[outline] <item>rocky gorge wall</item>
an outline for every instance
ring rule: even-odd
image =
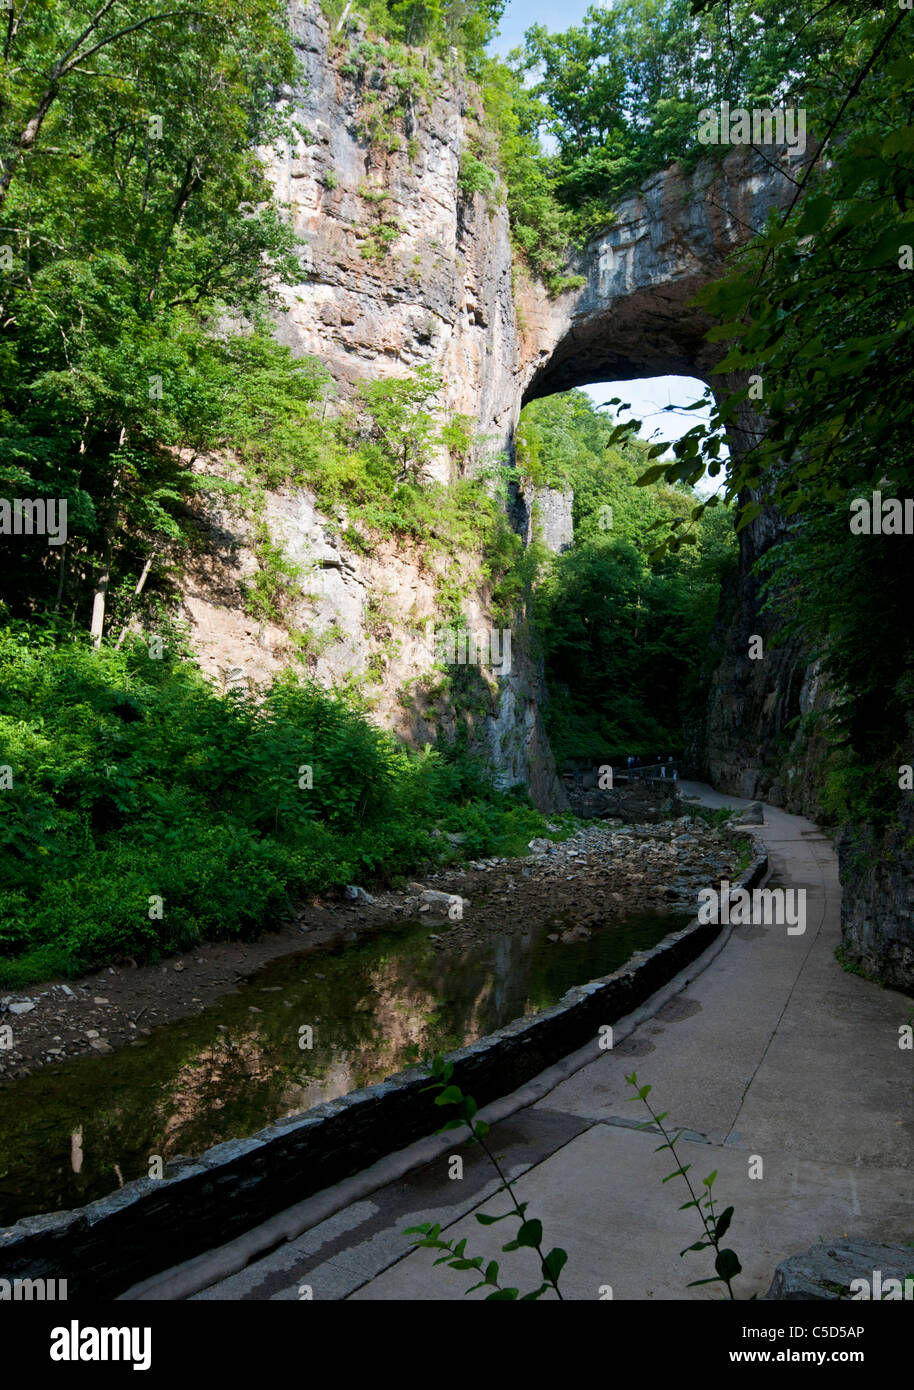
[[[279,287],[284,305],[274,331],[295,354],[316,357],[328,368],[341,399],[367,378],[402,377],[428,363],[443,377],[442,409],[471,418],[478,438],[468,468],[501,455],[511,462],[517,417],[525,401],[592,382],[682,373],[710,381],[715,350],[703,341],[709,322],[689,301],[793,190],[795,152],[774,149],[763,158],[739,147],[688,172],[676,166],[655,174],[616,207],[613,223],[569,260],[579,286],[553,298],[514,263],[504,196],[461,190],[461,161],[483,129],[480,100],[455,66],[433,65],[405,98],[378,56],[365,58],[364,31],[355,18],[333,33],[316,0],[293,0],[289,13],[305,78],[281,97],[302,133],[297,143],[268,152],[273,181],[303,242],[301,282]],[[206,542],[183,584],[182,605],[204,668],[227,681],[264,682],[296,656],[289,629],[308,634],[307,668],[323,684],[355,680],[372,693],[376,718],[417,746],[455,727],[454,714],[428,697],[433,658],[420,636],[436,615],[436,587],[445,561],[393,540],[355,551],[342,539],[348,517],[321,515],[313,491],[267,491],[263,513],[272,537],[305,575],[282,622],[255,622],[244,612],[243,585],[256,568],[249,520],[227,513],[215,489],[199,522]],[[784,534],[781,519],[767,508],[740,536],[740,567],[712,640],[720,659],[695,760],[719,789],[816,814],[819,750],[796,730],[796,717],[827,707],[831,696],[797,644],[778,642],[777,624],[765,611],[752,564]],[[541,718],[547,692],[520,615],[513,636],[511,674],[489,677],[488,709],[473,716],[474,747],[489,754],[504,786],[524,781],[543,810],[566,804]],[[508,515],[528,544],[538,523],[541,539],[556,552],[573,543],[570,494],[536,490],[518,479]],[[478,556],[465,555],[456,566],[471,593],[464,610],[471,628],[492,627],[491,601]],[[873,919],[873,906],[856,908],[863,884],[854,879],[845,894],[849,922]],[[453,463],[439,455],[430,472],[441,482],[453,479]],[[764,639],[764,660],[749,657],[753,636]]]
[[[472,463],[485,462],[510,442],[519,406],[517,385],[518,331],[512,288],[512,253],[505,205],[460,194],[459,162],[478,114],[462,79],[442,65],[430,71],[428,100],[413,99],[392,117],[386,104],[404,101],[379,68],[358,74],[346,66],[366,35],[357,20],[334,36],[317,3],[292,3],[291,22],[305,78],[281,95],[302,133],[297,144],[266,152],[274,184],[303,243],[301,283],[280,286],[285,308],[276,318],[275,335],[297,355],[315,357],[330,371],[336,396],[345,399],[359,383],[432,364],[445,383],[439,406],[472,419],[479,436]],[[437,599],[440,580],[459,581],[468,595],[463,606],[468,630],[482,633],[495,625],[481,555],[469,553],[455,561],[393,539],[354,549],[343,540],[347,514],[323,515],[310,489],[266,489],[261,521],[301,579],[287,593],[282,619],[257,621],[245,609],[245,589],[257,571],[252,519],[228,507],[214,484],[197,517],[202,544],[181,585],[181,609],[204,671],[227,684],[261,685],[298,656],[291,632],[306,634],[305,667],[323,685],[357,682],[373,702],[373,717],[417,747],[455,730],[456,712],[435,698],[434,648],[427,629],[442,626]],[[513,628],[510,670],[481,672],[488,695],[470,718],[472,747],[489,757],[503,786],[523,782],[543,810],[566,804],[541,719],[547,694],[528,642],[526,625],[519,614]],[[545,542],[557,549],[570,541],[570,498],[542,490]],[[445,484],[454,476],[450,459],[439,454],[428,475]],[[232,464],[224,459],[197,463],[198,471],[225,476]],[[529,540],[531,536],[534,495],[522,497]],[[389,124],[383,136],[365,126],[383,119]]]
[[[613,224],[574,259],[581,286],[555,299],[514,265],[504,196],[461,191],[461,161],[482,128],[480,100],[455,67],[439,64],[418,75],[406,97],[355,18],[333,32],[316,0],[292,0],[291,24],[305,76],[280,98],[301,134],[293,144],[266,152],[274,184],[303,243],[301,282],[279,287],[285,309],[277,318],[275,333],[296,354],[319,358],[344,398],[364,379],[405,375],[428,363],[443,377],[442,408],[473,420],[479,441],[470,464],[513,453],[514,430],[523,400],[588,381],[666,371],[703,372],[705,318],[686,306],[695,290],[719,271],[728,253],[784,194],[790,183],[738,150],[687,175],[676,167],[654,176],[620,204]],[[367,555],[343,543],[346,515],[322,516],[308,489],[266,492],[263,517],[273,540],[303,573],[301,597],[292,592],[282,622],[255,622],[245,612],[243,586],[257,568],[249,519],[228,513],[214,488],[199,525],[205,545],[183,583],[183,611],[204,668],[230,682],[262,683],[295,656],[290,629],[308,634],[307,667],[324,684],[355,679],[373,690],[377,718],[417,744],[432,736],[443,715],[410,695],[429,676],[430,656],[417,637],[435,616],[436,560],[417,549],[385,542]],[[491,708],[474,729],[477,745],[488,750],[505,784],[523,780],[544,809],[565,804],[541,721],[546,692],[520,622],[514,636],[511,673],[491,679]],[[516,486],[510,519],[527,543],[533,538],[535,514],[543,541],[557,552],[573,542],[570,495]],[[474,555],[459,566],[472,592],[465,613],[471,627],[489,626],[489,597]],[[438,456],[430,472],[444,483],[454,474],[449,458]]]

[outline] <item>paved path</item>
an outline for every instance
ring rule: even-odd
[[[655,1153],[658,1136],[634,1128],[647,1112],[627,1100],[626,1074],[634,1068],[672,1124],[690,1130],[680,1149],[698,1180],[716,1168],[719,1202],[737,1210],[728,1239],[745,1266],[737,1286],[742,1297],[766,1292],[775,1265],[792,1252],[844,1235],[894,1242],[914,1239],[914,1055],[898,1047],[899,1026],[914,1019],[911,1000],[842,971],[834,956],[839,932],[840,896],[835,852],[823,833],[804,819],[766,806],[765,838],[772,868],[768,884],[807,890],[807,927],[804,935],[788,935],[785,926],[738,926],[654,1000],[615,1029],[616,1047],[581,1066],[585,1053],[546,1074],[531,1103],[493,1126],[490,1140],[545,1233],[545,1242],[566,1248],[569,1258],[562,1282],[565,1298],[655,1299],[718,1298],[719,1285],[687,1290],[688,1282],[714,1273],[706,1254],[678,1252],[700,1236],[695,1212],[677,1210],[688,1196],[680,1179],[661,1183],[672,1167],[668,1153]],[[522,1292],[538,1284],[538,1261],[532,1252],[499,1253],[515,1227],[514,1220],[485,1228],[473,1218],[478,1209],[500,1214],[506,1207],[484,1155],[451,1140],[446,1152],[409,1170],[409,1151],[321,1199],[333,1214],[246,1268],[217,1281],[212,1255],[193,1263],[199,1299],[298,1299],[310,1289],[314,1299],[397,1300],[460,1299],[471,1279],[434,1261],[432,1251],[413,1251],[404,1227],[437,1220],[451,1237],[467,1236],[467,1253],[498,1259]],[[680,784],[710,805],[746,805],[698,784]],[[173,1297],[192,1290],[170,1277],[150,1296]],[[449,1153],[464,1156],[463,1178],[449,1178]]]

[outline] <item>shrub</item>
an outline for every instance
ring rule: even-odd
[[[327,892],[355,880],[391,880],[442,854],[444,845],[430,833],[447,806],[447,826],[470,828],[475,852],[493,851],[543,827],[533,808],[496,790],[486,769],[457,751],[412,753],[367,720],[356,702],[285,673],[258,704],[245,693],[220,694],[192,664],[172,654],[155,661],[141,641],[117,650],[66,643],[48,645],[40,628],[32,640],[19,628],[0,631],[0,762],[13,768],[13,785],[2,792],[5,815],[0,826],[0,982],[18,986],[54,973],[74,975],[123,956],[149,960],[207,939],[251,936],[287,916],[295,896]]]

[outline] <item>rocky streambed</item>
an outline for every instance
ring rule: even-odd
[[[585,823],[566,840],[534,839],[525,858],[471,860],[463,866],[432,873],[403,890],[372,893],[361,890],[339,900],[315,898],[300,905],[293,921],[255,941],[209,942],[167,962],[143,966],[128,958],[77,981],[55,982],[22,991],[0,991],[0,1028],[9,1027],[0,1054],[0,1081],[27,1077],[38,1068],[76,1057],[104,1056],[123,1044],[139,1046],[152,1030],[167,1022],[202,1014],[221,998],[235,993],[254,972],[276,958],[304,952],[335,950],[402,923],[425,921],[432,929],[427,938],[437,954],[452,959],[492,940],[545,926],[545,941],[552,946],[586,941],[597,929],[643,914],[694,912],[699,889],[735,875],[745,858],[745,840],[699,819],[685,816],[671,821],[630,825]],[[459,918],[448,917],[448,899],[461,899]]]
[[[686,816],[668,822],[627,825],[586,825],[565,840],[533,839],[527,859],[471,861],[467,870],[433,875],[424,881],[430,887],[465,898],[461,920],[447,922],[447,929],[436,937],[438,951],[455,955],[496,929],[500,933],[527,929],[531,921],[552,917],[554,928],[545,938],[552,944],[586,939],[595,929],[630,915],[661,911],[694,912],[700,888],[716,885],[721,878],[734,878],[748,855],[744,838]]]

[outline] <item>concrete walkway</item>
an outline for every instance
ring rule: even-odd
[[[842,971],[833,954],[839,939],[840,893],[835,852],[823,834],[807,820],[768,807],[761,835],[770,849],[770,885],[807,890],[806,934],[789,936],[785,926],[737,926],[633,1018],[616,1025],[614,1050],[578,1056],[545,1076],[565,1076],[552,1089],[524,1088],[534,1101],[493,1126],[490,1140],[532,1216],[543,1222],[545,1247],[562,1246],[570,1257],[561,1282],[565,1298],[667,1299],[719,1299],[720,1285],[687,1289],[688,1282],[714,1274],[707,1252],[678,1254],[702,1234],[694,1211],[677,1210],[689,1197],[681,1178],[661,1182],[674,1166],[657,1135],[634,1128],[647,1117],[624,1080],[633,1069],[653,1087],[651,1100],[691,1136],[679,1148],[697,1183],[715,1168],[718,1208],[736,1207],[728,1242],[743,1262],[738,1295],[765,1294],[778,1261],[819,1241],[854,1236],[889,1242],[914,1241],[914,1054],[899,1048],[899,1027],[914,1018],[912,1000]],[[345,1188],[357,1197],[307,1231],[221,1281],[209,1256],[195,1262],[198,1299],[294,1299],[419,1300],[460,1299],[473,1277],[435,1264],[433,1251],[413,1251],[403,1228],[425,1221],[440,1222],[447,1238],[467,1237],[467,1253],[500,1260],[503,1280],[527,1291],[539,1284],[538,1259],[528,1250],[500,1254],[517,1222],[482,1226],[474,1212],[502,1213],[507,1207],[488,1162],[478,1149],[448,1137],[446,1152],[411,1169],[409,1152]],[[680,786],[709,805],[745,805],[695,783]],[[463,1157],[463,1177],[450,1177],[449,1153]],[[166,1277],[152,1297],[182,1296]]]

